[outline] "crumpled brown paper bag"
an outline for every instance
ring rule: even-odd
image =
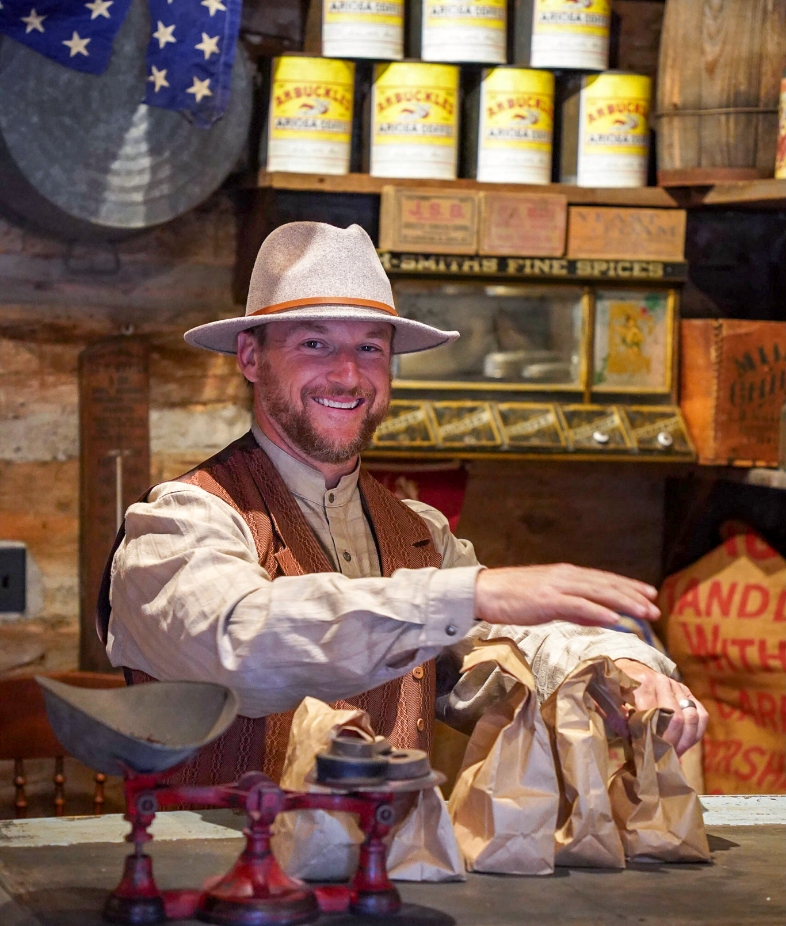
[[[275,823],[271,843],[274,854],[282,868],[291,876],[308,880],[347,880],[356,868],[363,837],[355,816],[348,813],[317,810],[300,810],[279,814]],[[307,791],[315,788],[306,781],[306,776],[314,766],[317,754],[327,749],[333,737],[340,733],[352,733],[373,742],[374,733],[367,713],[360,709],[336,710],[318,699],[307,697],[301,703],[294,715],[280,785],[287,790]]]
[[[430,788],[419,793],[416,804],[399,828],[395,830],[387,855],[387,866],[389,877],[394,880],[427,882],[458,881],[466,880],[464,865],[445,800],[439,788]]]
[[[627,762],[614,774],[608,786],[613,815],[620,832],[626,857],[630,859],[656,860],[669,862],[686,861],[709,861],[710,853],[698,796],[688,783],[676,752],[659,734],[659,709],[642,712],[634,712],[628,720],[632,743],[626,744]]]
[[[575,668],[542,705],[542,716],[549,730],[559,782],[560,806],[555,837],[555,865],[560,866],[593,867],[620,869],[625,868],[625,855],[621,838],[614,821],[607,786],[610,775],[608,746],[604,721],[591,692],[618,705],[630,700],[630,692],[635,685],[607,656],[586,661]]]
[[[291,876],[309,880],[347,880],[354,874],[363,837],[355,816],[349,813],[312,810],[285,813],[277,817],[271,846],[280,865]],[[420,793],[414,807],[393,835],[388,854],[388,873],[392,879],[423,881],[464,880],[463,866],[444,800],[436,787]],[[337,710],[314,698],[305,698],[294,715],[281,782],[282,787],[300,791],[314,789],[306,780],[306,775],[314,766],[317,753],[326,750],[335,734],[350,732],[369,740],[374,740],[374,733],[367,713],[361,710]]]
[[[449,802],[457,839],[469,870],[511,874],[544,875],[552,872],[554,865],[554,836],[558,807],[558,788],[548,733],[540,716],[534,686],[534,679],[524,657],[511,639],[500,638],[479,643],[464,659],[462,670],[466,672],[486,662],[494,662],[517,682],[505,698],[486,711],[477,723],[470,738],[463,764]]]

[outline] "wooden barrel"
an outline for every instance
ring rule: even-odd
[[[658,181],[663,185],[708,184],[773,176],[777,141],[780,77],[786,63],[786,0],[667,0],[661,37],[656,106]]]

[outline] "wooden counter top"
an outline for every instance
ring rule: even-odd
[[[786,919],[786,796],[703,798],[713,865],[637,864],[622,872],[560,868],[548,878],[470,875],[464,884],[399,884],[404,901],[437,908],[452,916],[459,926],[505,926],[516,923],[544,926],[689,926],[783,926]],[[127,826],[118,814],[105,817],[0,822],[0,923],[4,926],[99,926],[104,893],[117,883],[128,847],[121,842]],[[242,846],[238,831],[244,819],[226,811],[159,813],[151,852],[160,889],[192,887],[230,867]],[[360,926],[374,919],[325,915],[318,926]]]

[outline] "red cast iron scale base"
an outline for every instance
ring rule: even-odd
[[[361,847],[358,867],[342,904],[341,893],[324,891],[325,912],[348,908],[350,912],[388,919],[401,911],[401,897],[386,873],[384,838],[408,810],[416,794],[385,792],[323,793],[286,792],[261,773],[248,773],[233,785],[206,787],[170,786],[159,776],[127,773],[125,780],[126,818],[132,825],[126,840],[134,845],[134,852],[127,857],[122,880],[107,899],[103,913],[107,921],[125,926],[153,926],[172,919],[194,916],[202,921],[223,926],[291,926],[316,920],[322,912],[319,901],[320,889],[314,890],[283,872],[270,849],[271,826],[279,812],[303,809],[339,810],[356,814],[366,839]],[[148,830],[159,807],[192,804],[244,809],[248,819],[245,848],[230,871],[202,891],[160,892],[154,880],[151,857],[143,852],[144,845],[153,838]],[[414,921],[407,915],[407,926]]]

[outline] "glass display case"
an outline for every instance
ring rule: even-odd
[[[671,396],[673,381],[673,339],[676,292],[670,289],[634,288],[617,289],[575,285],[495,285],[470,282],[399,281],[393,287],[399,314],[444,329],[458,329],[461,333],[459,340],[426,353],[397,356],[394,367],[395,387],[400,390],[460,390],[465,394],[487,392],[552,393],[580,393],[588,402],[593,395],[626,394]]]
[[[398,385],[405,388],[453,388],[459,384],[475,389],[487,387],[515,391],[538,390],[548,385],[569,391],[582,391],[585,372],[585,350],[589,295],[581,286],[508,286],[471,283],[435,284],[413,282],[396,284],[396,301],[399,314],[445,329],[458,329],[462,335],[457,341],[427,353],[399,356],[394,372]]]
[[[393,281],[397,311],[403,316],[462,333],[457,341],[427,352],[395,357],[391,411],[375,435],[372,452],[457,454],[473,456],[493,454],[652,457],[690,460],[695,455],[676,402],[675,345],[677,290],[664,281],[661,285],[560,280],[506,283],[495,279],[467,280],[402,277]]]

